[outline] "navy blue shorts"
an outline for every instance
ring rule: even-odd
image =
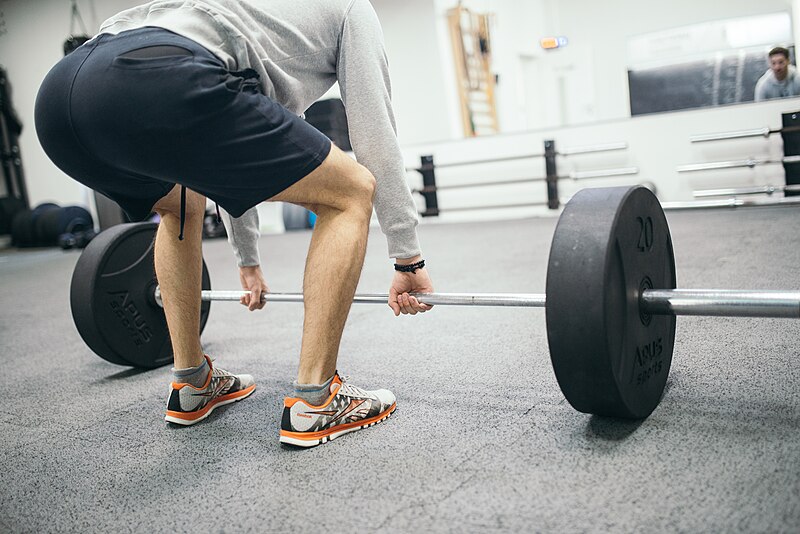
[[[69,176],[116,201],[133,220],[141,220],[151,212],[153,205],[179,183],[213,200],[234,217],[291,186],[319,166],[331,151],[331,141],[316,129],[262,93],[256,71],[229,72],[217,57],[195,42],[160,28],[143,28],[114,35],[102,34],[59,61],[47,75],[36,99],[35,124],[42,147],[54,163]],[[156,46],[178,47],[182,54],[141,57],[134,52]]]

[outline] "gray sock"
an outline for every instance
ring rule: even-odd
[[[295,396],[304,400],[312,405],[319,406],[330,396],[330,385],[336,375],[335,375],[322,384],[301,384],[295,381],[293,384],[295,391]]]
[[[206,382],[210,368],[206,359],[204,358],[203,362],[200,366],[183,369],[172,368],[174,380],[177,383],[188,383],[195,387],[202,387]]]

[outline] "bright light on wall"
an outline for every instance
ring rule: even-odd
[[[540,45],[543,49],[548,50],[554,49],[566,46],[568,43],[568,39],[562,35],[557,37],[547,37],[540,39]]]

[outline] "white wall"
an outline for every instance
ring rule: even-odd
[[[433,0],[371,0],[383,27],[386,50],[389,62],[393,96],[392,100],[398,127],[398,137],[401,143],[424,142],[452,138],[447,121],[449,94],[446,89],[447,77],[442,76],[442,58]]]
[[[70,2],[63,0],[7,0],[0,5],[4,13],[8,32],[0,37],[0,62],[7,70],[13,90],[14,105],[23,124],[20,146],[30,201],[34,205],[44,201],[54,201],[61,204],[78,204],[89,205],[86,189],[59,171],[44,154],[35,135],[33,116],[35,98],[42,80],[49,70],[63,55],[63,44],[70,30]],[[137,4],[136,0],[105,0],[95,3],[79,0],[78,6],[88,31],[93,34],[104,19],[121,10]],[[81,33],[78,26],[75,33]]]

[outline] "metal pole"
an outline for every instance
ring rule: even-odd
[[[751,137],[767,137],[774,133],[792,133],[797,132],[800,128],[796,127],[785,127],[778,129],[772,129],[768,127],[717,133],[694,135],[689,137],[691,143],[697,143],[711,141],[735,139]]]
[[[640,305],[644,313],[655,315],[676,315],[790,318],[800,318],[800,291],[768,290],[671,289],[647,289],[640,295]],[[496,293],[468,294],[464,293],[432,293],[415,295],[420,302],[435,305],[513,307],[546,307],[546,296],[542,294]],[[209,291],[202,291],[201,299],[205,301],[238,301],[250,292],[242,291]],[[264,302],[303,302],[303,293],[267,293],[262,295]],[[353,303],[374,304],[387,304],[388,294],[359,294],[354,297]],[[161,306],[160,288],[155,288],[155,301]]]
[[[555,142],[554,140],[544,140],[545,157],[546,177],[548,204],[548,209],[559,209],[558,182],[559,178],[557,168]]]
[[[607,169],[592,171],[573,171],[569,173],[569,178],[576,180],[597,178],[621,176],[626,175],[634,175],[639,173],[638,167],[628,167],[624,168]]]
[[[559,155],[566,156],[586,154],[620,150],[624,150],[628,148],[627,142],[615,142],[613,143],[607,143],[567,148],[559,151]]]
[[[699,209],[718,208],[761,207],[792,206],[800,204],[800,199],[793,197],[785,197],[761,199],[757,198],[744,198],[734,197],[725,199],[713,200],[686,201],[666,202],[661,203],[663,210]]]
[[[800,185],[778,186],[767,185],[763,186],[759,186],[736,188],[717,189],[705,190],[699,190],[693,191],[694,198],[701,198],[723,196],[756,195],[761,194],[771,195],[776,192],[781,191],[796,191],[800,192]]]
[[[505,185],[522,184],[545,181],[546,178],[531,177],[533,178],[520,178],[504,180],[467,183],[446,185],[438,185],[434,187],[424,187],[421,189],[412,190],[416,193],[424,193],[436,191],[459,189],[475,187],[481,187]]]
[[[421,165],[420,170],[423,180],[423,187],[429,189],[429,192],[422,193],[425,201],[425,211],[421,213],[423,217],[432,216],[438,216],[439,212],[438,205],[438,198],[436,190],[435,166],[433,155],[424,155],[420,157]]]
[[[548,206],[548,201],[542,201],[540,202],[531,202],[512,204],[486,205],[476,206],[471,206],[451,207],[440,210],[448,213],[453,212],[466,211],[499,209],[516,208],[523,208],[543,206]]]
[[[795,155],[793,156],[786,156],[780,159],[764,158],[760,159],[754,158],[743,160],[736,160],[713,162],[709,163],[681,165],[676,168],[677,172],[688,172],[747,167],[751,168],[762,165],[784,163],[796,163],[800,162],[800,156]]]
[[[688,290],[684,289],[664,290],[644,290],[640,298],[640,305],[645,313],[659,315],[684,315],[707,316],[796,318],[800,318],[800,291],[766,290],[721,290],[717,289],[701,290]]]
[[[486,293],[474,294],[452,293],[431,293],[415,295],[422,302],[433,305],[482,306],[533,307],[545,307],[545,294],[496,294]],[[250,292],[240,291],[202,291],[201,300],[218,301],[238,301]],[[262,300],[266,302],[303,302],[303,293],[268,293],[262,295]],[[354,303],[365,304],[386,304],[388,300],[388,294],[356,294],[353,300]]]
[[[444,168],[464,166],[486,164],[492,163],[513,161],[543,157],[543,154],[523,154],[521,155],[517,155],[484,159],[478,159],[466,161],[442,163],[436,165],[437,168]]]
[[[763,128],[718,133],[694,135],[689,138],[691,143],[696,143],[712,141],[734,139],[752,137],[768,137],[772,132],[768,126]]]

